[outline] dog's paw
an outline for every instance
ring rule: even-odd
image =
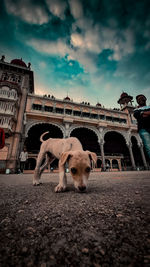
[[[33,184],[33,186],[40,186],[42,183],[38,181],[34,181]]]
[[[55,192],[58,193],[66,191],[66,187],[59,184],[55,187]]]

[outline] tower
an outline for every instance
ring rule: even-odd
[[[22,142],[24,137],[23,134],[25,119],[25,111],[27,96],[28,93],[34,92],[34,85],[33,72],[30,68],[31,64],[29,62],[27,67],[26,63],[21,59],[14,59],[9,63],[5,61],[5,56],[2,56],[0,62],[0,128],[4,129],[6,139],[5,143],[5,147],[0,151],[1,155],[0,160],[0,169],[9,169],[11,173],[15,173],[18,164],[17,159],[21,149],[22,149]]]
[[[132,106],[132,101],[133,97],[124,92],[120,95],[119,101],[118,99],[118,104],[120,104],[121,111],[122,109],[123,111],[126,107],[127,106]]]

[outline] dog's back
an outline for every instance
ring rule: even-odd
[[[64,152],[78,150],[83,150],[83,148],[79,140],[75,137],[70,137],[68,138],[62,138],[64,139],[56,138],[50,138],[42,142],[41,149],[41,151],[43,151],[52,153],[55,157],[59,159],[62,153]]]
[[[82,144],[80,142],[76,137],[70,137],[62,140],[65,140],[65,143],[64,143],[66,147],[65,146],[65,151],[68,150],[66,151],[75,150],[83,150]]]

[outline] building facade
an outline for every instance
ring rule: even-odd
[[[4,129],[6,137],[5,147],[0,152],[0,172],[4,172],[8,169],[12,173],[16,172],[19,167],[19,156],[22,149],[26,146],[29,156],[26,168],[32,170],[35,168],[36,160],[40,147],[40,135],[44,132],[48,131],[46,138],[66,138],[72,136],[77,137],[82,143],[84,150],[89,150],[95,152],[98,157],[96,170],[114,170],[145,169],[149,167],[146,160],[142,142],[137,132],[137,128],[136,121],[133,116],[132,97],[123,92],[118,101],[120,105],[120,109],[107,109],[103,107],[98,103],[94,106],[87,102],[77,103],[70,99],[68,96],[62,100],[49,95],[39,96],[34,94],[34,81],[33,72],[31,69],[31,64],[26,65],[21,59],[13,59],[10,63],[6,62],[3,55],[0,61],[0,128]],[[54,168],[57,168],[57,160],[52,163]]]

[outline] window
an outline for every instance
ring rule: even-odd
[[[99,117],[101,120],[105,120],[105,115],[99,115]]]
[[[89,118],[90,117],[90,113],[84,112],[83,111],[82,116],[85,117]]]
[[[90,117],[94,119],[98,119],[98,114],[91,114]]]
[[[64,109],[60,108],[56,108],[56,113],[63,114],[64,113]]]
[[[70,109],[65,109],[65,114],[70,115],[72,114],[72,110]]]
[[[122,123],[126,124],[127,123],[126,119],[120,119],[120,123]]]
[[[113,121],[113,118],[110,116],[106,116],[106,120],[109,121]]]
[[[81,111],[73,111],[73,115],[76,116],[81,116]]]
[[[116,122],[120,123],[118,122],[120,122],[120,118],[113,117],[113,121]]]
[[[42,105],[38,104],[33,104],[32,107],[34,110],[42,110]]]
[[[53,107],[49,106],[45,106],[44,109],[46,112],[53,112]]]

